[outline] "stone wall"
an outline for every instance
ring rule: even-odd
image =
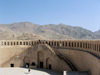
[[[58,71],[62,71],[66,70],[68,71],[72,71],[72,70],[68,63],[66,63],[65,59],[68,58],[73,65],[79,70],[77,71],[88,71],[92,74],[90,75],[100,75],[100,44],[100,40],[33,40],[35,41],[29,40],[4,40],[0,41],[0,67],[11,67],[11,64],[14,64],[14,67],[26,67],[27,63],[31,68],[41,68],[41,67],[46,69],[50,69]],[[62,57],[60,58],[57,54],[57,52],[61,54]],[[65,57],[67,58],[62,58]]]

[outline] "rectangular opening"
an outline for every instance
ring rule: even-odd
[[[14,67],[14,64],[10,64],[10,67]]]
[[[40,62],[40,68],[43,68],[43,62]]]
[[[29,63],[26,63],[25,67],[28,68],[29,68]]]
[[[31,62],[33,63],[30,65],[35,66],[35,62]]]
[[[51,71],[52,68],[51,64],[49,64],[49,68]]]

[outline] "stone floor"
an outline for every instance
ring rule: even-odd
[[[31,69],[30,73],[28,73],[28,69],[24,68],[0,68],[0,75],[64,75],[61,73],[55,72],[50,70],[42,69]]]

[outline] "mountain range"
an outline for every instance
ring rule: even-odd
[[[17,22],[19,23],[7,24],[0,24],[0,40],[27,40],[42,39],[42,40],[49,39],[53,39],[51,40],[56,39],[65,39],[63,40],[70,39],[91,39],[89,40],[94,39],[100,39],[100,30],[99,30],[95,32],[93,32],[89,30],[85,29],[81,27],[72,26],[63,24],[56,24],[58,25],[54,24],[50,24],[44,25],[34,24],[30,22]]]

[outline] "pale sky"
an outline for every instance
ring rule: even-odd
[[[57,24],[62,23],[68,25],[74,26],[78,26],[88,29],[92,31],[95,31],[100,29],[100,0],[0,0],[0,24],[9,24],[17,22],[23,22],[27,21],[37,24],[42,24],[40,25],[49,24]]]

